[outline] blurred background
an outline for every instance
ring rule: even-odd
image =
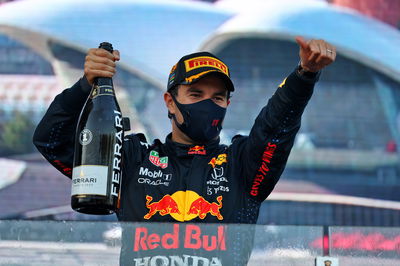
[[[309,38],[324,39],[337,47],[337,61],[325,69],[303,117],[302,126],[285,170],[275,190],[263,204],[258,223],[279,225],[400,226],[400,155],[400,0],[245,0],[194,1],[186,0],[56,0],[0,0],[0,219],[67,220],[116,220],[115,215],[105,216],[84,215],[72,211],[70,207],[70,180],[54,169],[33,147],[31,139],[35,127],[56,95],[74,84],[82,75],[86,51],[108,40],[122,55],[114,81],[123,113],[131,118],[132,132],[144,132],[149,142],[158,137],[163,141],[171,129],[162,97],[170,68],[184,54],[205,50],[214,53],[228,64],[236,87],[224,126],[221,141],[228,144],[235,134],[248,134],[256,116],[280,83],[298,64],[298,47],[294,40],[296,34]]]

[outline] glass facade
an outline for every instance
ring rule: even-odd
[[[51,64],[41,56],[35,52],[18,41],[11,38],[5,35],[0,34],[0,75],[8,74],[29,75],[54,75],[54,73]]]

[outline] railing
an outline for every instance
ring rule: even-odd
[[[337,259],[341,265],[375,265],[385,266],[400,265],[400,228],[378,227],[333,227],[307,226],[290,226],[215,224],[119,223],[93,222],[4,220],[0,222],[0,265],[69,265],[189,265],[245,265],[248,260],[248,265],[295,265],[316,265],[316,258],[328,255]]]

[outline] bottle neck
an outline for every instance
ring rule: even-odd
[[[113,83],[111,78],[104,78],[100,77],[95,80],[91,93],[91,97],[92,99],[96,98],[100,96],[114,96],[115,98],[115,91],[114,93]]]
[[[95,83],[96,84],[100,86],[102,85],[106,85],[113,86],[112,78],[101,77],[97,77],[99,78],[96,78]]]

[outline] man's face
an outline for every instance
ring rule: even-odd
[[[198,102],[207,99],[211,99],[218,105],[225,108],[228,106],[229,102],[228,96],[228,92],[222,79],[218,77],[213,75],[209,75],[201,79],[195,83],[188,85],[179,85],[178,90],[178,94],[176,97],[177,101],[182,104],[190,104]],[[175,114],[176,118],[179,123],[183,123],[183,118],[179,110],[175,104],[172,100],[168,100],[170,96],[169,97],[165,97],[168,109],[169,109],[170,113]]]

